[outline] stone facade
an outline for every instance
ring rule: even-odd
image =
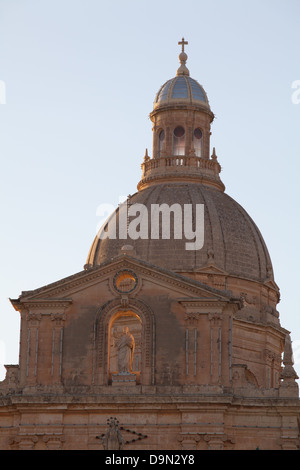
[[[153,203],[200,203],[205,205],[205,227],[204,246],[198,253],[185,251],[182,240],[113,240],[96,237],[83,271],[38,289],[24,292],[11,302],[21,316],[19,365],[7,365],[6,379],[0,383],[0,448],[5,449],[144,449],[148,450],[299,449],[300,405],[289,332],[281,326],[277,309],[279,290],[275,282],[270,258],[260,232],[245,211],[225,193],[219,174],[221,170],[214,150],[211,156],[209,149],[210,127],[213,117],[204,90],[195,88],[195,83],[187,79],[186,54],[182,52],[177,77],[185,77],[173,99],[176,80],[170,84],[168,93],[159,91],[152,114],[154,150],[153,159],[146,155],[142,165],[143,173],[138,192],[128,202],[141,202],[149,207]],[[184,154],[174,156],[171,143],[173,126],[185,127],[187,138]],[[193,130],[202,128],[202,153],[197,156],[193,150]],[[165,146],[159,144],[159,133],[164,130]]]

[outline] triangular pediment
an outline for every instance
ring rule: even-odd
[[[103,281],[111,278],[118,272],[125,269],[131,270],[141,279],[147,280],[158,287],[165,286],[169,290],[175,292],[178,298],[201,298],[205,299],[229,301],[232,297],[230,292],[216,289],[182,275],[170,271],[143,261],[130,257],[127,255],[122,255],[108,263],[92,268],[85,270],[50,284],[34,290],[22,292],[19,298],[11,301],[16,309],[20,308],[21,304],[29,303],[72,302],[72,295],[80,291],[85,290],[94,285]]]
[[[270,279],[266,281],[265,280],[264,284],[269,287],[271,287],[277,290],[279,290],[279,288],[277,284],[271,279]]]
[[[205,274],[226,275],[228,275],[228,273],[227,272],[211,263],[203,267],[196,269],[195,272]]]

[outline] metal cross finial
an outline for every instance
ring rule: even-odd
[[[182,38],[182,41],[178,42],[179,43],[177,44],[182,46],[182,52],[184,52],[184,46],[187,45],[188,45],[188,41],[184,41],[184,38]]]

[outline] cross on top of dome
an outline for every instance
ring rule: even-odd
[[[177,44],[182,46],[182,50],[180,54],[179,55],[180,66],[177,71],[176,75],[185,75],[189,76],[189,71],[185,64],[188,57],[184,50],[184,46],[187,45],[188,45],[188,41],[185,41],[183,37],[182,40],[178,42],[179,43]]]
[[[182,38],[182,41],[177,42],[179,43],[177,44],[182,46],[182,52],[184,52],[184,46],[187,45],[188,45],[188,41],[184,41],[184,39],[185,38]]]

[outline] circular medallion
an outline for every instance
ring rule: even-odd
[[[120,271],[114,276],[113,283],[114,287],[118,292],[123,293],[130,293],[136,288],[137,284],[137,277],[134,272],[133,272],[129,270],[122,270],[124,271]]]

